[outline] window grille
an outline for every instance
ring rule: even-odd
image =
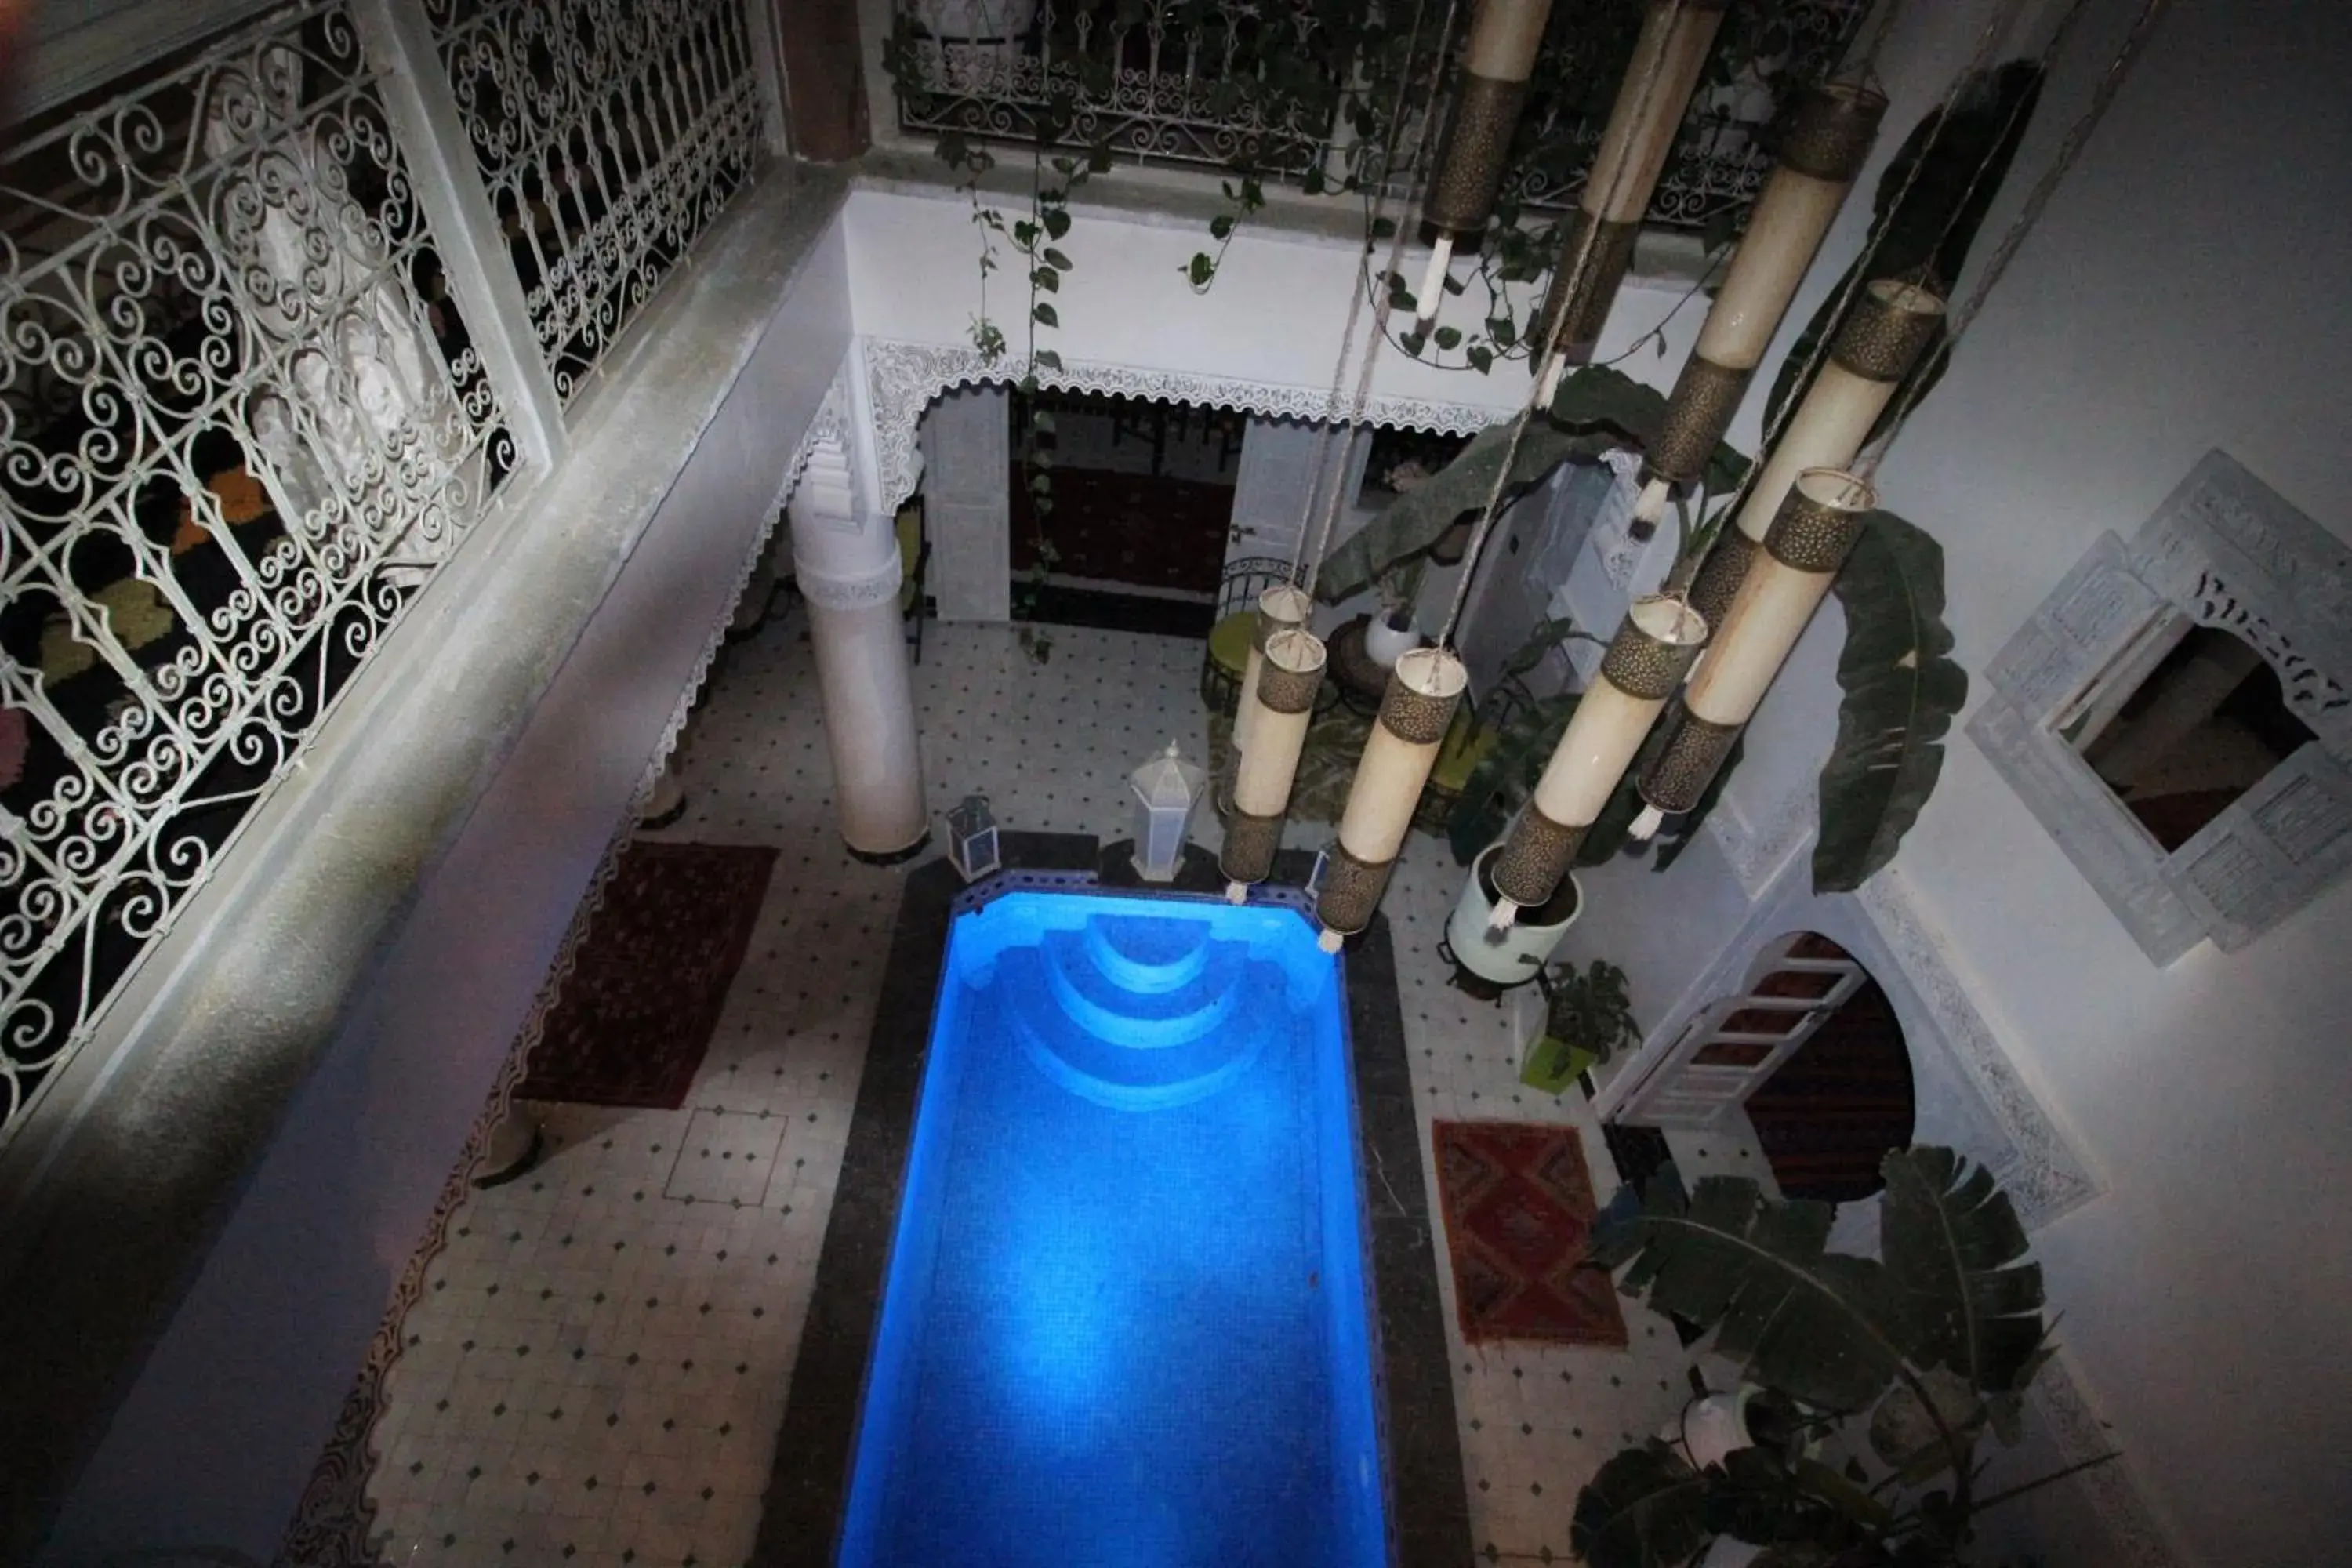
[[[288,766],[373,649],[498,495],[516,458],[500,405],[454,301],[349,13],[334,0],[288,6],[113,93],[22,130],[0,168],[0,1138],[76,1047],[142,952],[199,888],[247,812]]]
[[[559,394],[568,405],[608,347],[754,171],[763,135],[763,103],[740,0],[425,0],[429,20],[473,151],[524,289],[530,322]]]
[[[1357,109],[1386,112],[1381,95],[1361,95],[1360,50],[1399,51],[1404,30],[1342,0],[896,0],[894,33],[887,45],[902,131],[1024,142],[1050,121],[1073,146],[1105,146],[1134,160],[1236,165],[1267,178],[1323,178],[1341,164]],[[1652,203],[1650,222],[1695,230],[1742,216],[1759,194],[1771,163],[1758,136],[1777,108],[1782,84],[1826,79],[1864,17],[1865,0],[1737,0]],[[1556,7],[1515,143],[1506,193],[1531,208],[1565,208],[1580,191],[1643,16],[1640,1]]]

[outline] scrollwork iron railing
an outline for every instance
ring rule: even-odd
[[[753,172],[762,142],[763,102],[740,0],[425,0],[427,15],[473,151],[524,288],[532,326],[559,394],[569,404],[604,353]]]
[[[500,405],[460,319],[352,19],[341,0],[286,7],[101,102],[26,132],[0,163],[0,1128],[7,1128],[77,1045],[139,956],[202,884],[250,807],[287,769],[357,668],[499,493],[516,458]]]
[[[887,52],[902,131],[1025,142],[1045,130],[1068,145],[1108,146],[1117,156],[1223,166],[1311,185],[1338,181],[1356,149],[1372,144],[1388,94],[1371,89],[1406,47],[1405,30],[1360,0],[897,0]],[[1782,83],[1822,79],[1832,70],[1863,17],[1866,0],[1734,0],[1710,74],[1697,94],[1650,209],[1653,223],[1695,230],[1745,213],[1770,166],[1757,136],[1776,110]],[[1556,6],[1517,139],[1507,191],[1527,208],[1564,208],[1580,192],[1643,16],[1641,0],[1588,0]]]

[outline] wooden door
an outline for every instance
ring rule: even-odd
[[[1866,972],[1841,946],[1813,932],[1799,932],[1775,939],[1764,948],[1736,994],[1712,1003],[1698,1015],[1665,1055],[1626,1096],[1611,1119],[1636,1125],[1685,1129],[1711,1129],[1767,1080],[1831,1014],[1870,981]]]

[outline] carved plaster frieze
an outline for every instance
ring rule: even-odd
[[[893,510],[911,494],[919,474],[916,434],[925,409],[942,393],[960,385],[1018,382],[1030,369],[1027,360],[1008,355],[989,363],[971,347],[868,338],[862,342],[876,428],[876,449],[883,507]],[[1038,367],[1037,381],[1047,388],[1195,404],[1264,416],[1320,421],[1346,417],[1346,405],[1327,388],[1286,385],[1071,360],[1057,368]],[[1454,435],[1472,435],[1507,416],[1498,410],[1475,405],[1374,396],[1365,405],[1365,423]]]
[[[2114,1561],[2131,1568],[2179,1568],[2185,1559],[2149,1503],[2147,1492],[2133,1471],[2129,1454],[2082,1471],[2072,1482],[2088,1499],[2118,1554]],[[2116,1453],[2119,1446],[2111,1428],[2092,1405],[2063,1347],[2041,1370],[2029,1391],[2031,1401],[2063,1466],[2085,1464]]]
[[[1898,871],[1891,868],[1874,876],[1854,896],[1883,937],[1905,977],[1935,1022],[1943,1045],[1976,1087],[2014,1152],[1996,1172],[2028,1229],[2038,1229],[2105,1191],[2011,1062],[1948,960],[1948,945],[1920,914]]]

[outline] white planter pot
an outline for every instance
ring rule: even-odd
[[[1486,889],[1486,878],[1492,858],[1500,852],[1499,843],[1482,851],[1473,865],[1447,928],[1447,941],[1456,963],[1478,977],[1507,987],[1534,979],[1581,910],[1581,887],[1571,871],[1549,906],[1541,910],[1521,910],[1517,923],[1502,933],[1492,932],[1487,923],[1496,900]]]
[[[1699,1560],[1698,1568],[1747,1568],[1766,1550],[1763,1546],[1724,1535],[1716,1538],[1706,1555]]]
[[[912,8],[915,21],[933,38],[950,42],[976,42],[1013,40],[1026,36],[1037,12],[1037,0],[917,0]]]
[[[1713,1394],[1687,1406],[1676,1426],[1671,1427],[1665,1436],[1684,1447],[1692,1464],[1701,1468],[1723,1464],[1728,1453],[1753,1444],[1746,1421],[1747,1409],[1756,1392],[1753,1388],[1743,1388],[1736,1394]]]
[[[1391,626],[1385,615],[1374,618],[1367,627],[1364,641],[1366,657],[1381,668],[1393,668],[1400,656],[1423,646],[1423,639],[1417,626],[1409,618],[1402,629]]]

